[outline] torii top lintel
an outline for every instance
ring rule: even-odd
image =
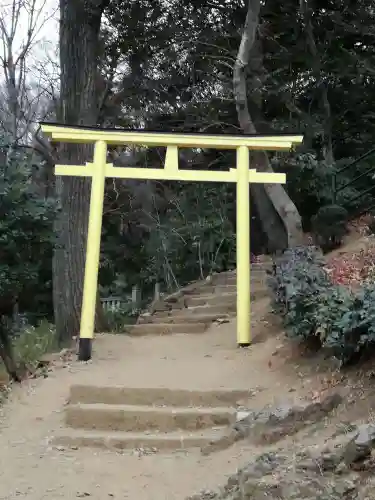
[[[69,143],[93,143],[99,141],[104,141],[108,144],[128,144],[151,146],[176,146],[182,148],[193,148],[197,147],[219,149],[235,149],[244,146],[252,150],[286,151],[303,142],[303,135],[294,134],[266,135],[257,135],[202,134],[188,133],[181,133],[126,129],[63,125],[55,123],[40,122],[42,131],[54,141]]]

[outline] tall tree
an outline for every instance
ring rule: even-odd
[[[258,114],[261,114],[262,96],[262,87],[259,78],[260,73],[261,49],[257,34],[259,22],[260,0],[248,0],[247,13],[240,45],[234,67],[233,76],[233,87],[239,123],[244,133],[251,134],[257,133],[257,129],[249,110],[247,90],[248,74],[252,80],[252,99]],[[276,184],[250,186],[261,222],[268,239],[269,250],[274,251],[302,243],[302,226],[301,219],[296,207],[282,186]],[[260,171],[273,171],[271,167],[266,153],[253,153],[252,165]],[[251,61],[253,63],[255,74],[251,74]]]
[[[97,74],[98,70],[100,28],[103,12],[110,0],[60,0],[60,54],[61,76],[61,105],[62,115],[60,119],[64,124],[93,126],[97,124],[98,116]],[[61,202],[62,215],[59,221],[58,233],[60,237],[59,245],[55,252],[53,261],[54,281],[54,300],[55,318],[58,337],[61,343],[67,341],[79,333],[83,289],[90,195],[90,181],[85,178],[73,177],[56,180],[57,192]],[[61,147],[59,154],[60,160],[65,164],[83,164],[92,152],[92,148],[82,145],[69,144]],[[100,305],[98,300],[97,327],[101,328]]]
[[[306,45],[310,53],[312,75],[316,82],[316,86],[321,95],[320,96],[321,105],[324,117],[322,131],[323,141],[323,153],[327,166],[332,167],[334,163],[333,147],[332,140],[332,116],[328,90],[328,77],[324,78],[322,71],[322,62],[315,39],[313,23],[313,15],[314,11],[310,1],[308,0],[300,0],[300,8],[304,23],[304,30],[306,37]]]

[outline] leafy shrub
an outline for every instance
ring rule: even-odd
[[[18,362],[22,362],[30,366],[35,367],[43,354],[51,352],[58,349],[56,333],[54,326],[43,320],[37,327],[34,327],[29,325],[23,328],[19,335],[15,338],[13,343],[14,349],[15,357]]]
[[[305,231],[309,231],[312,217],[318,208],[332,201],[332,193],[330,188],[332,183],[332,176],[331,169],[323,162],[318,160],[314,154],[307,153],[301,154],[294,154],[290,156],[284,155],[281,157],[276,157],[272,159],[272,165],[275,171],[288,172],[286,189],[289,195],[297,207],[302,219],[303,227]]]
[[[267,281],[271,291],[274,309],[282,314],[286,314],[290,308],[293,301],[301,297],[313,295],[329,284],[330,282],[329,278],[323,267],[324,263],[323,254],[317,247],[311,246],[304,247],[302,246],[285,250],[281,256],[274,260],[272,274]]]
[[[236,242],[234,229],[231,219],[230,209],[233,205],[226,186],[208,188],[203,185],[197,184],[193,186],[183,183],[177,197],[171,200],[167,211],[157,216],[158,222],[148,239],[144,244],[145,250],[148,255],[148,263],[141,273],[141,281],[158,281],[166,285],[166,289],[170,292],[196,279],[203,278],[212,273],[235,268]]]
[[[375,345],[375,286],[371,285],[363,288],[359,293],[352,297],[352,302],[345,313],[336,321],[329,337],[327,337],[326,346],[332,349],[333,353],[344,363],[351,361],[358,353],[369,352]]]
[[[0,355],[8,372],[15,380],[19,380],[16,363],[14,359],[11,338],[12,333],[11,322],[14,305],[18,300],[20,304],[26,298],[33,295],[40,282],[40,278],[44,269],[51,265],[47,258],[51,255],[54,242],[53,227],[57,207],[54,200],[41,198],[36,187],[30,180],[30,167],[27,156],[6,149],[2,151],[5,161],[0,166],[0,314]]]
[[[281,256],[274,260],[272,274],[269,278],[269,286],[272,294],[275,310],[282,314],[287,334],[290,338],[303,342],[314,341],[314,345],[328,349],[343,364],[349,363],[365,350],[375,346],[375,285],[364,287],[358,292],[354,293],[346,287],[334,284],[324,268],[325,264],[321,252],[314,247],[299,247],[294,249],[289,249]]]
[[[371,196],[360,194],[367,188],[360,184],[350,182],[357,176],[364,173],[366,169],[361,165],[356,166],[354,172],[352,168],[342,171],[343,167],[354,160],[350,158],[338,160],[334,167],[327,165],[324,160],[319,160],[315,154],[309,153],[298,154],[294,152],[291,156],[285,155],[281,157],[275,156],[272,160],[272,165],[276,172],[288,172],[286,188],[289,195],[295,204],[302,218],[303,228],[307,232],[311,231],[311,225],[313,217],[319,209],[333,202],[343,207],[351,214],[357,213],[372,204]],[[334,176],[336,186],[340,189],[336,196],[335,202],[332,187]],[[367,186],[374,181],[367,175],[364,179]]]
[[[312,226],[315,242],[322,248],[324,252],[329,251],[341,245],[344,236],[347,232],[346,226],[348,217],[348,213],[346,209],[338,205],[327,205],[320,208],[316,215],[312,218]]]
[[[142,297],[153,296],[155,282],[159,282],[162,289],[170,293],[191,281],[205,277],[211,273],[236,268],[235,209],[235,191],[230,184],[217,184],[210,186],[206,184],[181,182],[170,185],[144,185],[145,192],[141,197],[141,190],[136,194],[131,191],[119,198],[116,189],[113,194],[109,191],[111,203],[103,220],[103,237],[101,257],[100,284],[105,290],[105,294],[122,296],[131,292],[132,285],[141,283]],[[149,199],[147,211],[142,198]],[[119,227],[123,228],[119,237]]]
[[[109,328],[111,332],[115,333],[119,333],[123,332],[126,326],[130,325],[135,323],[142,309],[134,309],[132,305],[128,305],[130,306],[124,305],[121,309],[112,311],[110,310],[104,312],[105,318]]]

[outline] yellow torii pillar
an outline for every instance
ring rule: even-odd
[[[89,218],[79,345],[79,360],[87,360],[91,358],[94,333],[95,314],[97,291],[105,181],[107,177],[129,179],[191,181],[212,182],[235,182],[237,187],[237,344],[241,347],[249,346],[251,342],[250,319],[250,206],[249,183],[271,183],[286,184],[286,173],[263,173],[249,168],[249,150],[278,151],[286,151],[303,142],[303,135],[289,135],[247,136],[182,134],[112,129],[104,129],[41,123],[41,130],[55,142],[94,144],[94,161],[85,165],[56,165],[54,174],[65,176],[83,176],[92,178],[91,196]],[[161,146],[167,147],[164,169],[126,168],[114,167],[112,163],[107,163],[107,145],[134,145],[154,147]],[[236,167],[224,172],[210,171],[180,170],[178,163],[178,148],[236,149]]]

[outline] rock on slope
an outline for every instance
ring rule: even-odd
[[[375,425],[371,424],[356,426],[349,432],[335,434],[321,447],[315,445],[307,446],[299,446],[295,443],[288,449],[283,448],[261,453],[246,466],[230,477],[226,484],[217,491],[205,491],[190,497],[187,500],[298,500],[304,499],[309,500],[370,500],[375,498],[375,459],[372,455],[375,444]]]
[[[293,434],[296,438],[278,442],[284,447],[273,447],[259,446],[259,453],[244,467],[231,476],[226,483],[216,491],[204,491],[190,497],[186,500],[339,500],[375,500],[375,425],[371,423],[348,426],[340,432],[330,426],[323,431],[311,425],[305,434],[299,432],[304,422],[297,418],[297,434],[293,420],[293,425],[291,430],[288,419],[280,423],[283,431],[286,426],[288,436]],[[270,419],[261,422],[262,429],[258,427],[258,418],[251,418],[250,424],[246,429],[239,427],[231,432],[229,445],[239,439],[251,439],[260,442],[259,438],[264,429],[264,423],[268,426]],[[360,252],[367,240],[355,238],[348,247],[335,253],[339,254]],[[227,443],[212,443],[206,452],[211,453],[227,447]],[[312,405],[305,407],[306,416],[311,415]],[[280,421],[275,429],[278,438]],[[368,406],[372,408],[370,400]],[[271,429],[271,435],[275,434]]]

